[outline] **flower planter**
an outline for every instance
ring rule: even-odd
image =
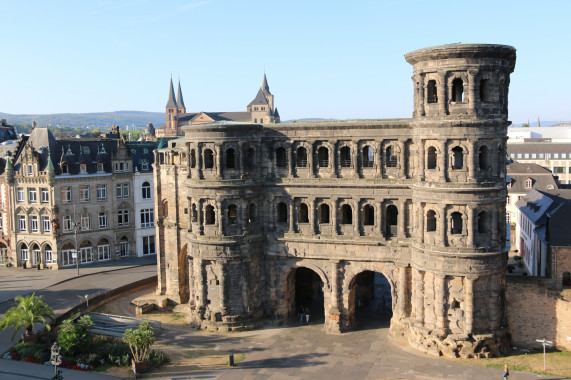
[[[37,341],[37,336],[36,334],[32,334],[28,335],[29,334],[24,334],[22,337],[23,342],[26,343],[36,343]]]
[[[133,370],[135,373],[143,373],[147,371],[148,369],[148,363],[146,360],[142,361],[137,361],[132,360],[132,364]]]

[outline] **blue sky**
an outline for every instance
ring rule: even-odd
[[[412,112],[412,67],[402,58],[405,53],[424,47],[456,42],[499,43],[517,47],[517,64],[511,79],[509,106],[510,120],[516,122],[541,120],[571,120],[571,30],[570,26],[571,1],[453,1],[391,0],[316,1],[144,0],[43,1],[0,1],[0,55],[0,112],[38,114],[45,113],[114,111],[119,110],[164,111],[171,73],[175,82],[180,78],[188,111],[243,111],[256,94],[265,71],[282,120],[311,117],[332,118],[377,118],[410,117]]]

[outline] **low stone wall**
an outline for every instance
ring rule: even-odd
[[[555,343],[556,347],[571,350],[571,327],[571,288],[562,290],[550,288],[551,283],[550,279],[527,277],[507,277],[507,284],[506,297],[508,321],[513,347],[543,347],[535,340],[544,338]]]

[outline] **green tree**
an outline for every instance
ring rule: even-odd
[[[156,339],[151,322],[145,321],[140,324],[136,330],[130,329],[126,330],[123,337],[123,341],[130,345],[129,346],[135,362],[143,362],[146,358],[148,349],[153,345]]]
[[[35,334],[34,327],[34,323],[40,323],[44,325],[49,332],[50,326],[45,319],[48,318],[53,322],[55,319],[55,315],[52,309],[47,304],[43,302],[43,296],[35,296],[34,292],[32,295],[15,297],[15,299],[18,303],[18,305],[13,307],[8,310],[0,321],[0,332],[10,327],[15,327],[10,340],[13,340],[18,331],[23,327],[25,328],[27,337]]]
[[[76,324],[74,321],[78,318],[79,314],[76,315],[69,319],[63,321],[59,327],[57,341],[64,351],[66,355],[74,356],[87,351],[92,341],[92,336],[90,332],[94,325],[94,323],[91,317],[87,315],[85,315],[78,319]]]

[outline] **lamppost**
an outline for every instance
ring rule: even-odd
[[[77,223],[75,206],[74,204],[74,215],[73,226],[74,230],[75,248],[75,256],[76,262],[77,274],[79,277],[79,259],[78,248],[77,235],[77,231],[81,229],[81,225],[78,221]]]

